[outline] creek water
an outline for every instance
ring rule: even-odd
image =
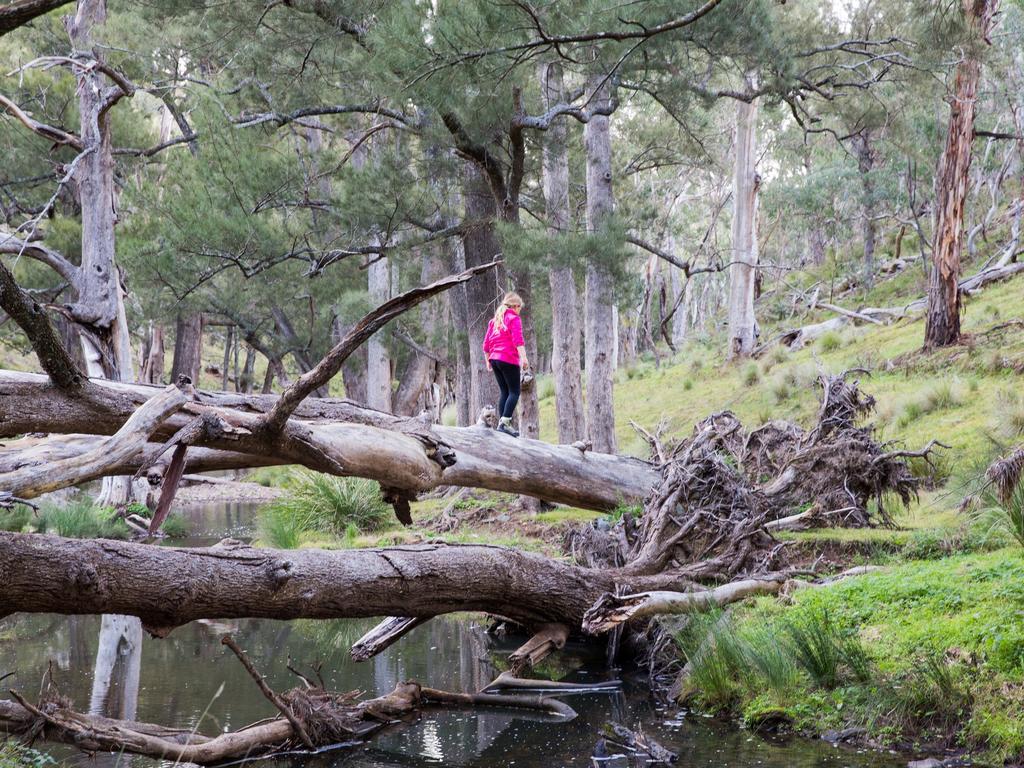
[[[230,631],[274,689],[283,691],[299,683],[288,664],[312,677],[319,672],[328,688],[339,691],[359,689],[371,696],[389,692],[398,681],[414,679],[432,687],[458,691],[478,691],[498,674],[500,661],[522,638],[493,638],[472,617],[438,617],[369,662],[355,663],[348,658],[348,646],[375,622],[362,620],[281,622],[264,620],[199,621],[179,628],[164,640],[151,639],[110,617],[19,615],[0,622],[0,674],[15,673],[3,685],[34,696],[50,661],[58,688],[81,710],[180,727],[195,727],[207,734],[236,728],[276,714],[234,657],[218,641]],[[625,758],[594,760],[592,756],[600,727],[610,721],[643,730],[680,755],[680,766],[761,766],[767,768],[894,768],[907,762],[893,755],[849,750],[797,738],[781,744],[705,718],[657,706],[644,684],[627,678],[618,692],[567,696],[566,700],[580,715],[571,723],[523,712],[427,710],[412,721],[390,727],[367,744],[314,754],[277,757],[272,763],[317,768],[382,768],[392,766],[515,766],[519,768],[557,768],[561,766],[626,766]],[[219,505],[184,510],[194,524],[190,546],[203,546],[228,535],[243,539],[252,533],[253,505]],[[555,678],[595,683],[613,676],[604,666],[600,649],[571,644],[551,661]],[[87,758],[64,747],[43,746],[57,758],[78,764],[143,768],[155,761],[117,755]]]

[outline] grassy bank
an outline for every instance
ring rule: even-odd
[[[818,733],[862,727],[867,738],[876,744],[928,751],[965,749],[995,764],[1024,757],[1024,561],[1022,550],[1016,546],[991,552],[901,563],[824,588],[796,591],[788,601],[762,599],[738,608],[726,619],[701,621],[679,640],[694,670],[684,694],[697,709],[734,714],[753,727],[783,722],[800,732]]]

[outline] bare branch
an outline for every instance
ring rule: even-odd
[[[455,276],[450,276],[429,285],[412,289],[391,299],[364,316],[345,336],[313,369],[299,377],[283,394],[261,421],[260,429],[266,434],[273,435],[280,433],[290,416],[306,397],[317,389],[327,384],[338,372],[349,355],[391,320],[434,295],[449,289],[497,266],[503,262],[499,259],[488,263],[473,267]]]
[[[84,148],[81,139],[74,134],[57,127],[38,122],[7,97],[0,95],[0,107],[2,107],[30,130],[40,136],[59,145],[69,145],[80,151]]]
[[[28,23],[34,19],[55,9],[68,4],[73,0],[14,0],[6,3],[5,7],[0,8],[0,37]]]
[[[20,288],[5,265],[0,260],[0,306],[25,332],[43,368],[55,386],[66,392],[77,392],[85,386],[87,380],[71,358],[52,326],[43,308]]]

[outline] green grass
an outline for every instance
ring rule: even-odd
[[[10,509],[6,509],[0,508],[0,531],[16,532],[20,532],[24,531],[32,519],[32,512],[31,508],[21,505],[15,505]]]
[[[131,536],[131,530],[121,520],[114,517],[114,510],[96,506],[93,500],[88,498],[79,498],[62,505],[47,505],[42,508],[32,523],[35,531],[73,538],[97,538],[126,539]]]
[[[300,544],[304,534],[309,533],[338,537],[352,541],[358,533],[376,531],[390,524],[393,519],[392,508],[382,499],[380,486],[377,482],[360,478],[337,477],[306,470],[295,470],[285,483],[286,493],[262,509],[258,521],[259,539],[278,548],[295,548]]]
[[[770,632],[779,644],[788,642],[804,679],[796,689],[773,698],[799,726],[818,731],[828,727],[865,726],[896,740],[931,733],[937,737],[953,729],[959,742],[998,762],[1024,754],[1024,734],[1019,727],[1019,714],[1024,695],[1024,555],[1019,548],[1005,548],[998,551],[899,564],[882,571],[852,578],[830,587],[795,592],[790,605],[765,597],[735,610],[735,634]],[[731,708],[739,713],[766,705],[764,683],[741,671]],[[803,628],[799,641],[794,635],[794,626]]]

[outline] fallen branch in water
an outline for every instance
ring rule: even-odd
[[[14,700],[0,700],[0,734],[68,743],[88,752],[131,753],[179,763],[210,765],[301,748],[312,750],[365,739],[384,726],[426,706],[483,707],[523,709],[550,715],[566,721],[576,717],[575,711],[563,702],[542,696],[520,696],[483,693],[455,693],[421,686],[413,681],[399,683],[390,694],[359,702],[359,691],[337,694],[318,688],[306,681],[306,687],[279,694],[272,691],[229,635],[221,641],[233,651],[264,694],[283,715],[210,738],[188,729],[170,728],[154,724],[108,718],[74,711],[69,700],[48,688],[39,704],[32,704],[16,691],[10,691]]]

